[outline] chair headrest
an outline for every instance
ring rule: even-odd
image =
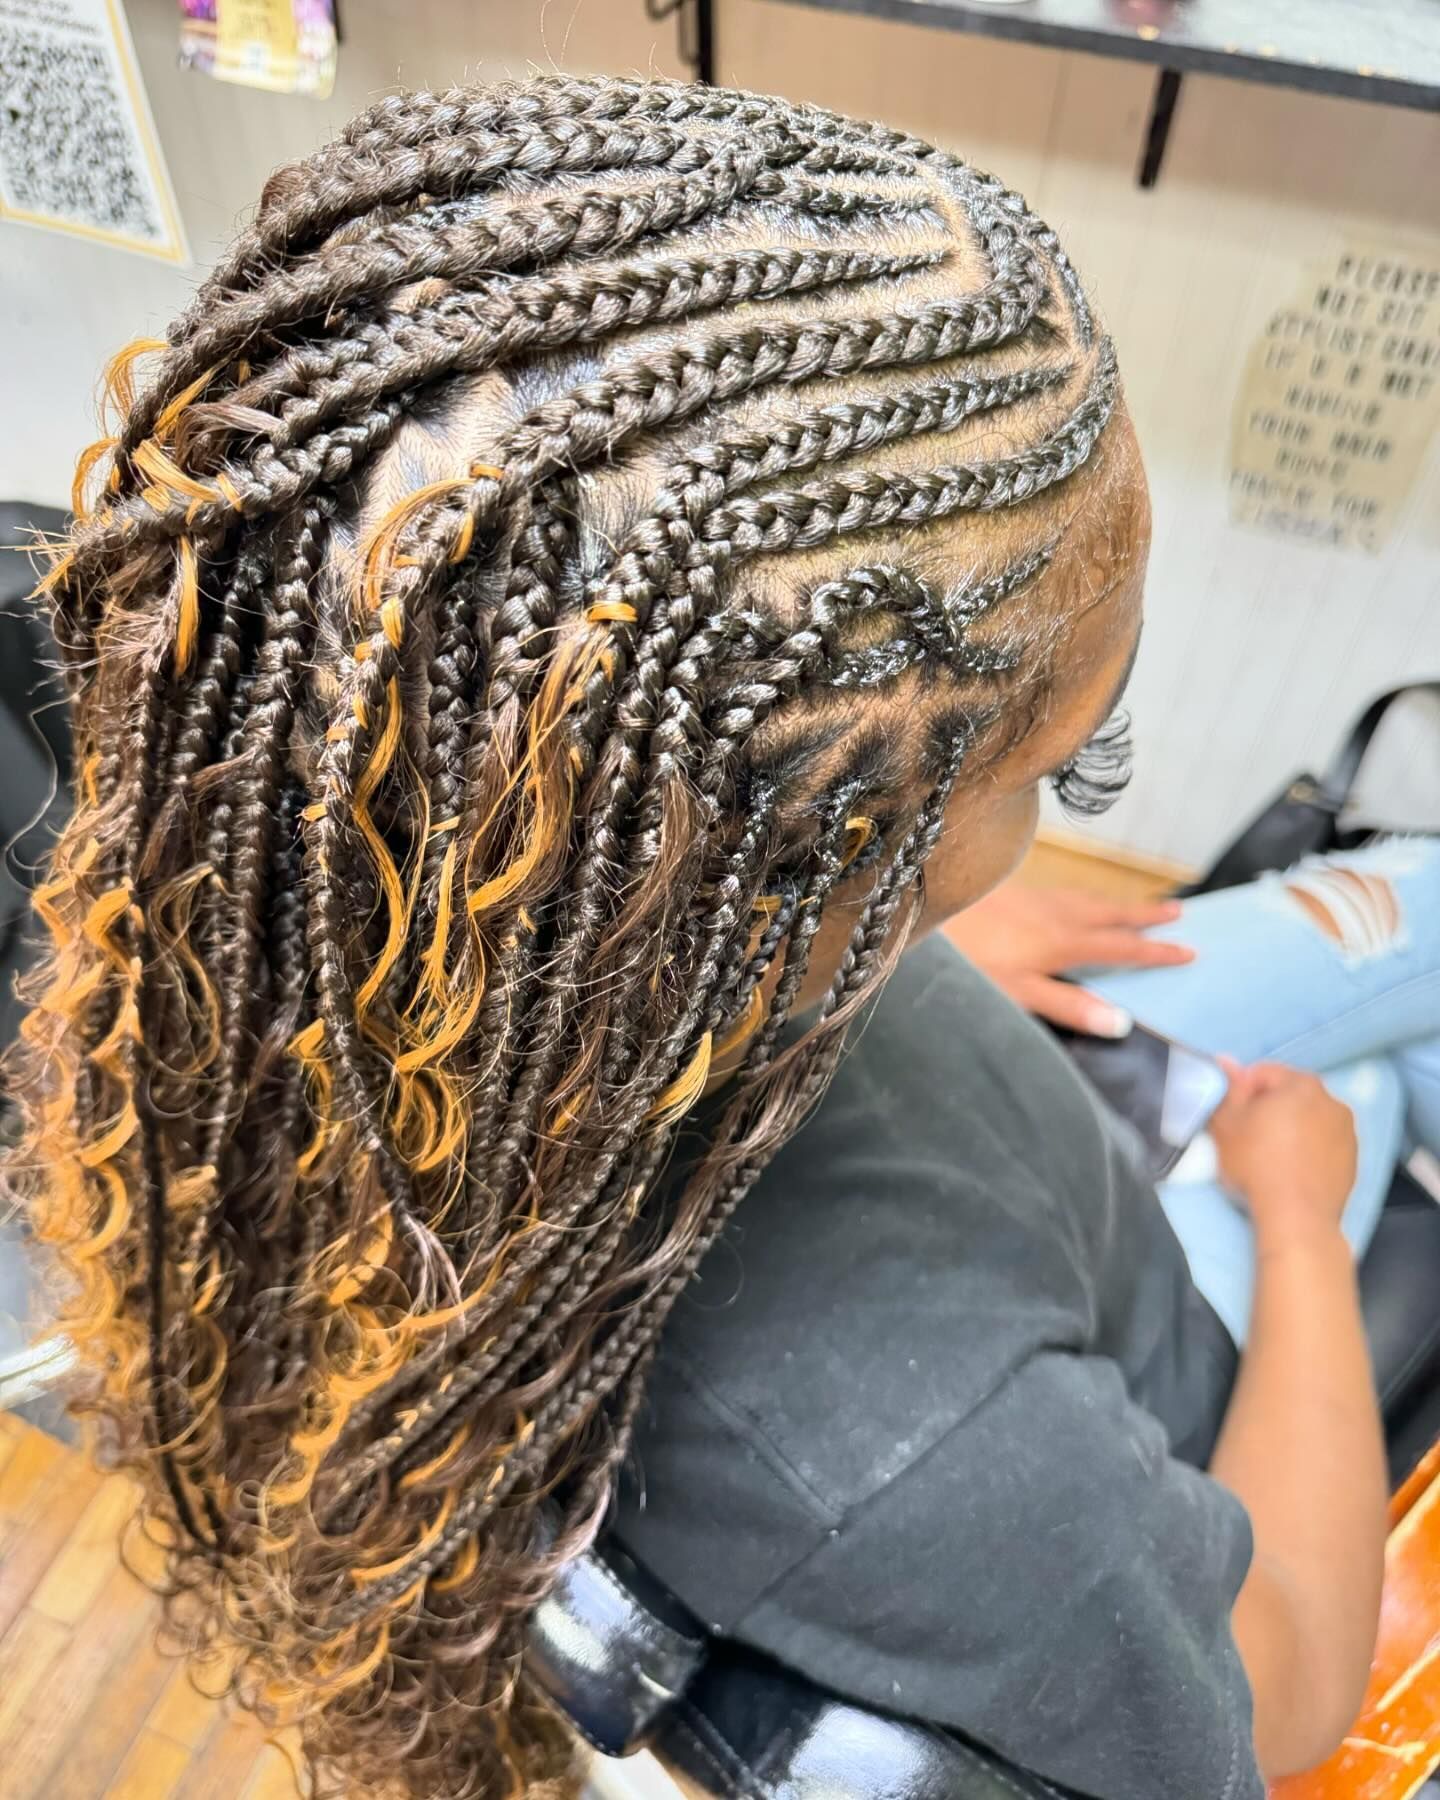
[[[531,1620],[526,1668],[546,1695],[593,1749],[618,1757],[650,1743],[664,1766],[716,1800],[942,1800],[1064,1800],[1059,1791],[947,1732],[852,1705],[766,1659],[708,1634],[681,1603],[616,1545],[607,1543],[569,1564]]]
[[[531,1618],[526,1666],[544,1692],[594,1748],[608,1755],[624,1755],[641,1746],[656,1728],[667,1708],[683,1694],[704,1662],[708,1643],[702,1628],[618,1549],[593,1550],[566,1566],[554,1588]]]

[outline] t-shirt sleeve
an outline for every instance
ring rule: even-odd
[[[1105,1359],[1048,1351],[1037,1353],[938,1443],[844,1518],[804,1560],[780,1577],[739,1622],[733,1634],[857,1701],[954,1728],[1054,1782],[1110,1800],[1205,1796],[1205,1800],[1261,1800],[1264,1789],[1254,1757],[1250,1691],[1231,1633],[1230,1614],[1251,1557],[1250,1520],[1237,1500],[1202,1473],[1172,1458],[1160,1424],[1128,1399],[1119,1370]]]

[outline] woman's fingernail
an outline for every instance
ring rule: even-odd
[[[1128,1036],[1133,1026],[1133,1020],[1130,1014],[1122,1008],[1106,1004],[1095,1008],[1091,1016],[1090,1030],[1093,1036],[1119,1040]]]
[[[1163,910],[1165,921],[1172,921],[1182,917],[1183,907],[1179,901],[1164,903]]]

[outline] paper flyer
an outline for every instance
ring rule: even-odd
[[[1311,543],[1377,552],[1396,529],[1440,422],[1440,245],[1353,244],[1316,263],[1299,275],[1291,302],[1276,309],[1249,353],[1233,415],[1230,482],[1233,520]]]
[[[180,0],[181,22],[180,53],[183,64],[225,81],[324,99],[333,91],[337,52],[336,16],[333,0]]]
[[[142,84],[128,27],[117,0],[0,0],[0,220],[53,229],[178,263],[189,260],[182,225]]]

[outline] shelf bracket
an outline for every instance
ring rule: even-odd
[[[689,65],[697,82],[713,86],[715,78],[714,0],[644,0],[646,15],[653,22],[659,23],[671,17],[677,18],[678,49],[681,60]]]
[[[1158,180],[1168,144],[1170,131],[1180,94],[1182,77],[1179,71],[1166,68],[1160,71],[1156,82],[1144,147],[1137,175],[1138,185],[1143,189],[1153,188]]]

